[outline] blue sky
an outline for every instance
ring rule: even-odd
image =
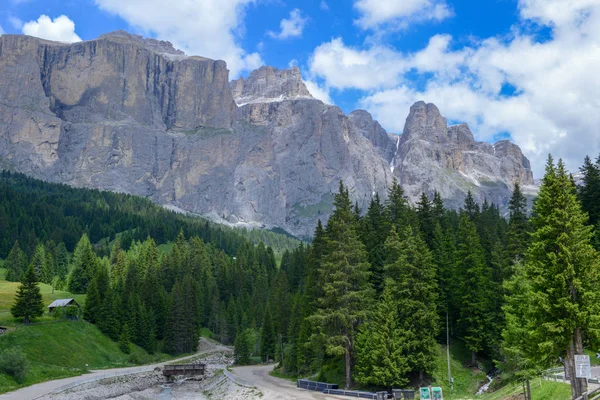
[[[419,99],[435,103],[450,122],[468,122],[478,140],[491,141],[509,138],[519,145],[532,162],[536,177],[541,175],[545,158],[549,152],[564,159],[572,170],[576,170],[586,153],[595,156],[600,152],[600,77],[600,0],[314,0],[308,1],[254,0],[0,0],[0,33],[24,33],[61,41],[89,40],[109,31],[120,29],[170,41],[188,53],[227,60],[233,78],[265,64],[281,68],[298,65],[313,95],[348,112],[358,108],[368,109],[388,131],[401,132],[410,104]]]

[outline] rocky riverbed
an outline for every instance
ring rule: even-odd
[[[170,383],[166,381],[161,368],[157,368],[152,371],[128,375],[112,377],[79,385],[61,392],[47,395],[41,398],[45,400],[96,400],[107,399],[130,400],[213,399],[243,400],[260,398],[264,395],[256,388],[248,388],[235,383],[225,376],[223,370],[233,362],[233,355],[231,349],[221,347],[217,350],[186,361],[190,363],[203,363],[207,365],[207,371],[203,376],[180,379]]]

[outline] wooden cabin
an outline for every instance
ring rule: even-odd
[[[80,308],[80,305],[72,298],[68,298],[70,299],[60,299],[56,300],[49,305],[48,307],[51,314],[58,308],[69,307],[73,307]]]

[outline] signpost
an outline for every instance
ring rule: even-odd
[[[443,400],[443,396],[442,389],[441,387],[432,387],[432,399],[435,400]]]
[[[587,379],[591,378],[590,356],[586,355],[575,355],[575,378],[582,378]]]
[[[429,387],[421,387],[419,391],[421,400],[431,400],[431,392]]]

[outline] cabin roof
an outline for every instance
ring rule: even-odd
[[[58,299],[51,303],[48,307],[49,308],[62,307],[70,305],[72,303],[76,304],[74,305],[78,305],[78,304],[73,298],[69,298],[67,299]]]

